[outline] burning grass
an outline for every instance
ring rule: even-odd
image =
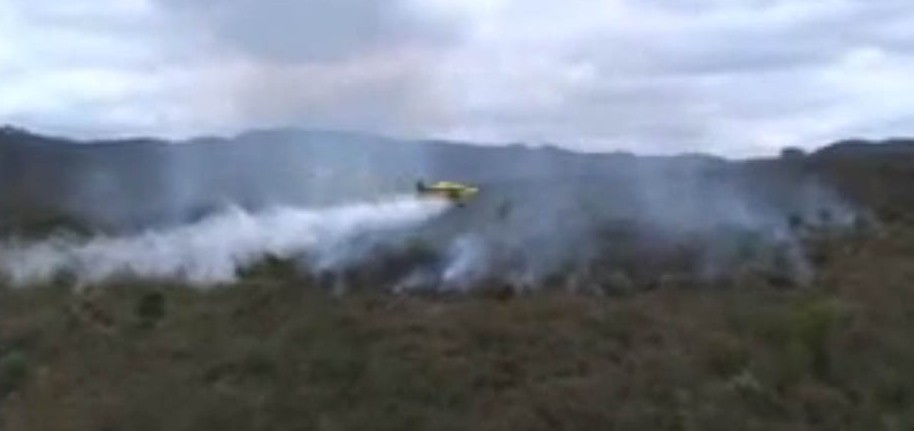
[[[466,295],[421,289],[410,295],[391,295],[387,285],[417,262],[435,263],[436,250],[418,241],[356,270],[325,277],[310,275],[288,259],[268,258],[242,272],[239,283],[214,289],[193,289],[180,282],[121,280],[75,289],[67,279],[31,288],[0,286],[0,430],[210,429],[483,429],[673,429],[682,430],[911,429],[914,425],[914,277],[914,225],[908,215],[914,203],[909,186],[914,175],[909,159],[902,168],[884,171],[877,165],[832,162],[823,168],[845,183],[844,190],[886,222],[877,229],[851,230],[839,235],[804,232],[802,253],[813,270],[801,281],[787,262],[796,248],[770,243],[747,232],[733,232],[720,243],[725,277],[701,265],[705,244],[688,238],[657,249],[640,250],[630,228],[601,233],[610,245],[585,265],[562,268],[534,291],[511,279],[483,279]],[[803,219],[786,220],[791,229],[805,229]],[[337,286],[350,286],[343,296]]]
[[[780,289],[764,277],[742,280],[728,289],[693,289],[673,283],[634,295],[610,297],[569,293],[563,289],[495,296],[492,289],[465,296],[397,296],[359,289],[339,298],[276,260],[248,274],[240,284],[226,289],[197,290],[167,283],[113,283],[76,292],[66,286],[0,290],[0,422],[5,430],[190,429],[769,429],[906,429],[914,425],[914,346],[910,342],[914,320],[911,260],[914,229],[898,224],[881,237],[829,243],[818,274],[806,289]]]

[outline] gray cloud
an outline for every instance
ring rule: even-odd
[[[785,145],[814,145],[852,135],[900,135],[914,133],[908,120],[914,105],[905,95],[914,93],[914,7],[908,0],[861,1],[713,0],[666,1],[518,0],[125,0],[114,7],[91,0],[40,4],[23,0],[0,0],[0,75],[12,90],[0,95],[0,120],[83,131],[171,134],[218,133],[268,125],[287,125],[498,141],[547,141],[590,151],[626,149],[654,152],[706,150],[733,155],[770,153]]]
[[[217,97],[208,97],[202,104],[228,110],[226,125],[231,128],[291,125],[306,127],[352,129],[379,132],[404,132],[423,133],[431,129],[442,102],[435,90],[434,65],[459,36],[454,22],[405,0],[278,0],[266,2],[250,0],[206,1],[153,0],[163,14],[186,29],[195,29],[198,38],[209,41],[208,52],[200,53],[225,66],[222,70],[209,70],[199,78],[205,81],[221,81],[225,91]]]
[[[406,44],[440,42],[448,37],[448,30],[440,23],[429,22],[401,0],[185,0],[154,0],[165,10],[211,31],[222,44],[258,59],[273,62],[303,62],[340,60]]]
[[[424,56],[403,52],[397,55],[367,56],[346,62],[317,65],[303,64],[260,66],[248,68],[236,78],[232,87],[236,113],[239,119],[274,125],[294,124],[305,127],[320,128],[364,129],[379,131],[406,130],[421,133],[421,126],[434,123],[438,105],[427,66],[428,59]]]
[[[874,130],[864,124],[893,124],[881,133],[911,133],[896,117],[903,114],[896,92],[914,90],[899,74],[912,71],[910,22],[914,17],[914,6],[901,1],[867,2],[837,0],[817,2],[755,1],[696,1],[684,3],[626,1],[589,6],[590,14],[576,25],[539,39],[537,33],[525,34],[523,40],[494,38],[485,42],[504,45],[485,63],[505,63],[528,71],[527,78],[541,70],[586,70],[583,79],[564,79],[548,73],[524,83],[529,93],[551,93],[546,102],[521,98],[524,103],[484,104],[468,120],[486,135],[546,136],[557,142],[577,142],[584,149],[632,148],[662,152],[699,149],[732,154],[769,153],[784,145],[817,145],[826,140]],[[573,14],[540,2],[516,2],[514,7],[528,9],[526,21],[537,22],[536,9],[542,5],[542,20],[561,23],[560,16]],[[513,10],[501,18],[502,34],[519,34],[525,30],[512,28]],[[585,9],[584,3],[571,1],[570,8]],[[528,56],[540,57],[531,63]]]

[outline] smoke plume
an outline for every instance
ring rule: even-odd
[[[394,197],[382,202],[364,203],[325,209],[278,208],[259,213],[253,213],[235,208],[193,224],[164,230],[154,230],[124,237],[94,237],[83,240],[62,237],[35,243],[9,242],[0,249],[0,270],[16,284],[30,284],[47,282],[61,275],[71,275],[81,282],[103,282],[119,277],[178,279],[201,285],[233,282],[241,271],[267,257],[305,259],[317,268],[328,269],[351,262],[358,256],[360,247],[366,247],[401,229],[415,225],[442,212],[446,206],[444,202],[406,197]]]
[[[839,231],[853,225],[861,213],[802,159],[735,162],[701,156],[658,158],[617,155],[581,155],[549,147],[533,148],[518,145],[488,148],[444,142],[414,142],[343,133],[270,130],[247,133],[231,139],[209,138],[173,145],[152,141],[80,146],[25,134],[11,136],[30,144],[14,148],[14,160],[0,174],[12,172],[9,182],[0,182],[0,210],[29,204],[8,213],[73,216],[81,236],[50,233],[39,218],[36,230],[0,230],[0,275],[17,284],[36,284],[65,276],[89,284],[127,277],[178,279],[200,285],[229,283],[245,275],[245,270],[271,257],[293,262],[301,271],[333,285],[412,291],[466,290],[485,285],[507,285],[520,289],[548,286],[610,290],[632,285],[653,286],[670,279],[714,280],[754,268],[802,282],[814,272],[804,242],[819,233]],[[402,196],[418,180],[455,180],[478,186],[481,193],[464,207]]]

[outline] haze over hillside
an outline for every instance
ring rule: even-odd
[[[708,155],[668,157],[639,157],[629,154],[580,154],[552,147],[530,147],[519,144],[504,146],[480,146],[444,141],[403,141],[363,134],[285,129],[253,131],[230,138],[201,138],[175,143],[154,139],[132,139],[108,141],[78,141],[42,135],[7,126],[0,134],[0,206],[6,215],[47,212],[83,220],[98,228],[125,228],[184,221],[229,204],[252,208],[286,204],[314,206],[353,201],[383,194],[412,192],[416,180],[454,179],[497,188],[517,182],[580,182],[579,186],[563,192],[574,194],[598,185],[605,201],[642,187],[645,174],[664,184],[679,175],[698,177],[722,176],[721,185],[729,178],[747,179],[760,167],[772,164],[763,160],[729,161]],[[912,152],[911,143],[901,140],[879,145],[849,142],[824,148],[809,156],[812,161],[833,155],[864,156],[870,153]],[[777,182],[778,178],[768,178],[764,181]]]
[[[827,147],[810,155],[787,150],[782,158],[733,161],[706,155],[644,157],[628,154],[580,154],[551,147],[503,146],[497,147],[435,141],[403,141],[361,134],[286,129],[253,131],[231,138],[202,138],[176,143],[152,139],[88,142],[54,138],[7,127],[0,136],[2,229],[14,238],[53,235],[61,229],[107,236],[75,242],[6,247],[5,266],[19,278],[44,277],[63,271],[77,271],[94,280],[126,271],[146,276],[188,277],[194,280],[230,281],[242,270],[271,255],[306,261],[310,272],[378,268],[374,281],[385,286],[473,284],[493,276],[537,284],[552,276],[588,273],[598,261],[628,262],[650,278],[671,270],[702,278],[731,274],[749,259],[763,259],[792,278],[807,279],[811,270],[803,252],[803,228],[846,228],[869,218],[872,201],[841,184],[826,168],[835,161],[912,155],[910,142],[898,141],[875,145],[849,141]],[[395,203],[414,194],[416,180],[458,180],[479,186],[482,194],[465,208],[438,209],[419,203],[403,206]],[[159,258],[142,251],[150,246],[161,251]],[[395,268],[384,262],[401,259]],[[651,264],[665,269],[651,273]]]

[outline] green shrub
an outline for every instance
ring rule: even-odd
[[[797,306],[793,312],[792,321],[792,328],[795,335],[802,344],[810,356],[812,369],[817,378],[829,378],[832,364],[831,349],[831,341],[840,324],[845,320],[846,314],[844,308],[837,301],[829,299],[814,299]]]
[[[135,313],[143,325],[153,325],[165,317],[165,297],[161,292],[153,291],[142,295],[137,302]]]
[[[27,377],[29,369],[29,363],[27,355],[23,352],[19,350],[14,350],[0,357],[0,397],[9,393],[18,390],[25,381]]]

